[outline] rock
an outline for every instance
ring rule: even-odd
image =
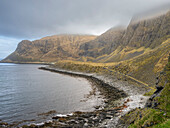
[[[84,118],[89,118],[91,116],[88,114],[87,114],[80,115]]]
[[[54,117],[51,118],[53,119],[58,119],[60,117],[56,116]]]
[[[83,114],[83,112],[79,111],[77,111],[72,114],[77,115]]]
[[[85,118],[84,121],[87,122],[88,122],[88,119]]]
[[[75,118],[78,120],[84,120],[84,118],[80,117]]]
[[[32,124],[28,127],[33,128],[39,128],[34,124]]]
[[[73,124],[72,127],[68,127],[71,128],[82,128],[84,126],[81,124]],[[65,127],[64,126],[64,128],[65,128]]]
[[[84,127],[88,127],[88,123],[84,123]]]
[[[99,109],[101,107],[99,106],[95,106],[95,109]]]
[[[100,114],[99,117],[101,120],[105,119],[106,115],[107,114]]]
[[[93,120],[96,125],[99,121],[99,118],[97,118]]]
[[[66,122],[69,124],[73,124],[78,123],[73,119]]]
[[[57,119],[61,122],[63,122],[67,120],[65,117],[61,117]]]
[[[106,115],[105,119],[111,119],[113,117],[110,115]]]
[[[94,121],[91,119],[92,118],[88,119],[88,123],[90,124]]]
[[[6,126],[4,125],[8,125],[8,123],[4,122],[0,122],[0,126],[2,125]]]

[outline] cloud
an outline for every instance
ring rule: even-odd
[[[18,38],[24,39],[28,39],[39,38],[44,36],[64,33],[99,34],[105,31],[111,27],[115,26],[120,24],[127,25],[133,16],[139,13],[159,7],[164,7],[164,5],[170,5],[170,0],[0,0],[0,35],[3,36]]]
[[[0,59],[4,58],[5,57],[11,53],[15,50],[17,44],[20,40],[17,39],[4,37],[0,36]]]

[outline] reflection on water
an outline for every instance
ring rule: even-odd
[[[12,66],[17,64],[11,63],[0,63],[0,66],[10,66],[11,65]]]
[[[93,110],[95,105],[99,105],[101,103],[101,99],[94,97],[90,99],[85,102],[81,102],[84,98],[92,89],[90,83],[86,79],[82,78],[77,78],[50,72],[37,69],[42,65],[20,64],[10,64],[0,63],[0,119],[6,122],[11,123],[15,121],[29,120],[37,118],[40,121],[48,119],[40,116],[41,114],[49,111],[54,110],[58,113],[64,114],[66,113],[70,113],[74,111],[89,111]]]

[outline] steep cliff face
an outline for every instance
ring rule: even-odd
[[[81,51],[80,55],[89,56],[94,58],[99,57],[96,59],[94,59],[94,61],[101,62],[113,62],[117,61],[126,60],[134,57],[144,53],[146,50],[153,49],[158,46],[164,41],[170,38],[170,11],[164,15],[150,19],[143,20],[138,22],[132,21],[126,29],[111,29],[94,40],[84,44],[80,47]]]
[[[166,40],[170,38],[170,11],[165,14],[151,19],[147,19],[140,21],[132,21],[127,28],[117,27],[118,28],[113,28],[109,30],[101,35],[97,37],[88,35],[59,35],[42,38],[43,39],[32,41],[25,40],[20,42],[15,52],[10,55],[2,61],[7,62],[30,62],[34,61],[41,62],[41,61],[48,62],[54,62],[58,60],[63,60],[63,59],[99,62],[117,62],[131,59],[137,56],[144,54],[149,51],[159,46]]]
[[[5,59],[2,61],[9,62],[32,62],[36,61],[37,62],[42,61],[47,62],[56,61],[62,59],[75,59],[79,57],[78,53],[80,45],[91,40],[95,39],[95,36],[89,35],[58,35],[54,36],[51,36],[43,38],[39,40],[32,41],[24,40],[19,43],[17,48],[15,52],[10,55]]]
[[[122,37],[124,33],[124,28],[120,27],[116,27],[118,28],[112,28],[107,31],[101,35],[96,38],[96,39],[86,43],[80,46],[80,50],[81,50],[79,54],[82,56],[90,56],[95,58],[102,55],[111,53],[112,51],[116,50],[117,47],[121,45],[121,42],[118,41],[121,40]]]
[[[151,48],[155,48],[157,46],[161,44],[162,40],[166,40],[164,38],[168,39],[167,38],[167,37],[170,33],[170,12],[167,13],[167,14],[154,18],[141,21],[140,21],[137,23],[133,23],[133,21],[131,22],[126,31],[123,37],[123,41],[122,41],[124,45],[134,47],[141,47],[143,46],[147,48],[147,47]]]

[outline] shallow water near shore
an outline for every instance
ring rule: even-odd
[[[43,65],[23,64],[12,64],[0,63],[0,120],[8,123],[19,122],[24,120],[36,120],[31,122],[29,121],[25,121],[28,123],[37,122],[47,121],[45,120],[51,119],[51,115],[60,114],[65,114],[70,113],[76,111],[93,111],[95,106],[101,105],[102,99],[97,96],[92,95],[91,97],[88,96],[92,90],[92,87],[90,82],[84,78],[74,77],[69,76],[51,72],[40,70],[37,68]]]

